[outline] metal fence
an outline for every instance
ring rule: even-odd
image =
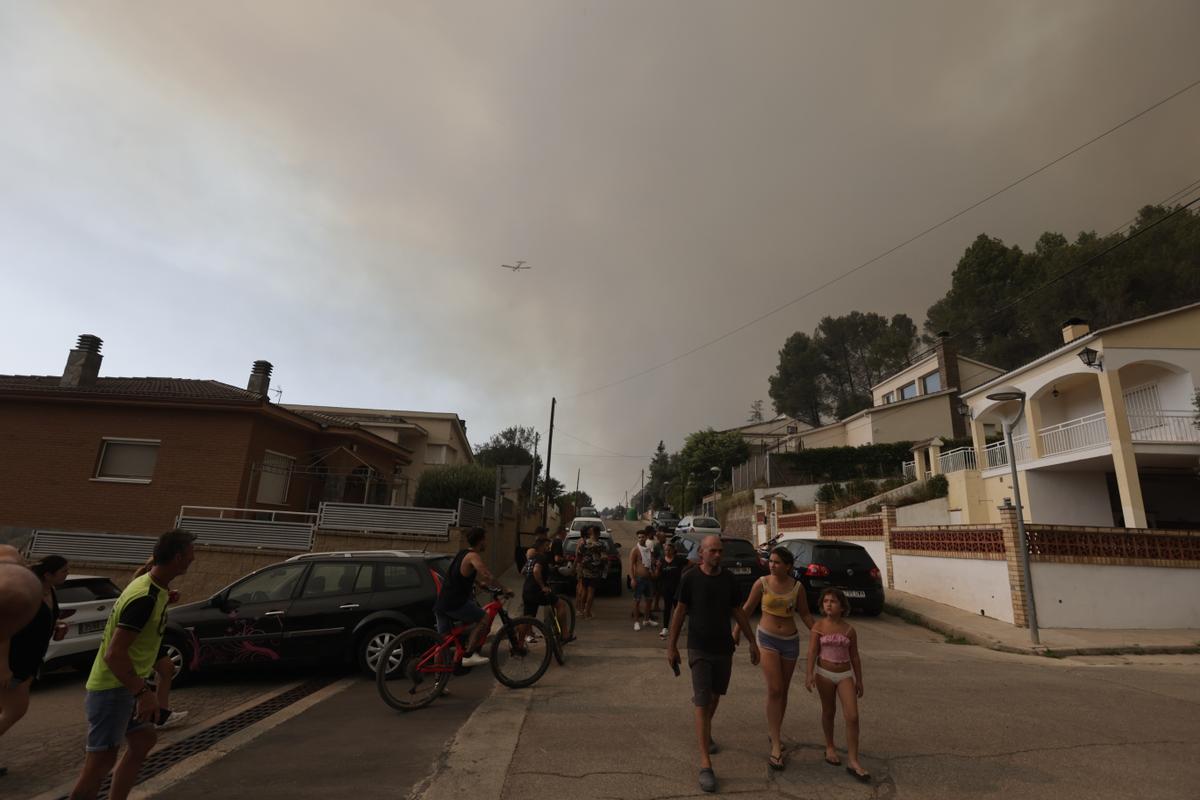
[[[471,527],[482,526],[484,521],[484,508],[483,504],[470,501],[460,498],[457,511],[458,523],[461,527]]]
[[[316,526],[321,529],[402,535],[411,538],[434,539],[444,541],[449,540],[449,529],[457,523],[457,513],[454,509],[406,507],[336,503],[321,503]]]
[[[745,463],[732,469],[732,476],[733,492],[745,491],[763,485],[769,485],[769,454],[753,456]]]
[[[194,533],[199,543],[214,545],[305,551],[312,549],[316,515],[307,513],[237,508],[182,506],[176,521],[176,526]]]
[[[143,564],[152,555],[156,537],[150,536],[45,530],[35,530],[26,548],[26,556],[32,561],[54,553],[72,561],[94,561],[127,564]]]

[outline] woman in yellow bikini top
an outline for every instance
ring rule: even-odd
[[[801,642],[795,618],[798,614],[806,627],[811,628],[814,623],[803,587],[792,575],[794,556],[786,547],[778,546],[771,551],[768,561],[769,573],[754,584],[744,606],[748,616],[758,606],[762,612],[755,634],[761,655],[760,665],[767,684],[767,718],[771,747],[768,763],[773,769],[782,769],[784,765],[781,738],[781,724],[787,704],[787,694],[800,653]],[[736,642],[740,640],[740,631],[735,623],[733,634]]]

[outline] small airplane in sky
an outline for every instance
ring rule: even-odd
[[[502,264],[501,267],[511,270],[515,273],[521,270],[529,270],[532,268],[526,264],[528,263],[523,260],[518,260],[515,265]]]

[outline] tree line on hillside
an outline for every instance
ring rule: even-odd
[[[708,428],[688,434],[681,449],[673,453],[668,452],[663,441],[659,442],[649,466],[644,489],[634,494],[629,506],[636,509],[674,509],[682,514],[699,505],[700,499],[715,487],[728,486],[732,468],[745,462],[750,456],[750,447],[738,431],[721,432]]]
[[[1186,209],[1160,224],[1154,225],[1178,208],[1146,205],[1126,232],[1100,236],[1093,231],[1079,233],[1073,242],[1058,232],[1043,232],[1030,252],[982,233],[966,249],[953,271],[950,290],[928,309],[922,335],[908,315],[886,316],[855,311],[840,317],[823,317],[812,334],[797,331],[784,342],[776,371],[769,379],[769,395],[776,411],[815,426],[850,415],[871,405],[870,387],[901,368],[924,346],[932,345],[942,331],[948,332],[960,354],[1009,370],[1061,346],[1061,323],[1074,316],[1089,320],[1093,330],[1200,300],[1200,214]]]

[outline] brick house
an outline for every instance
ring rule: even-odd
[[[0,541],[19,541],[35,529],[154,534],[170,527],[184,505],[282,512],[313,512],[321,501],[388,503],[396,477],[412,462],[412,450],[334,415],[291,411],[268,401],[271,364],[256,361],[245,390],[209,379],[99,377],[101,339],[85,334],[70,353],[62,376],[0,376]]]

